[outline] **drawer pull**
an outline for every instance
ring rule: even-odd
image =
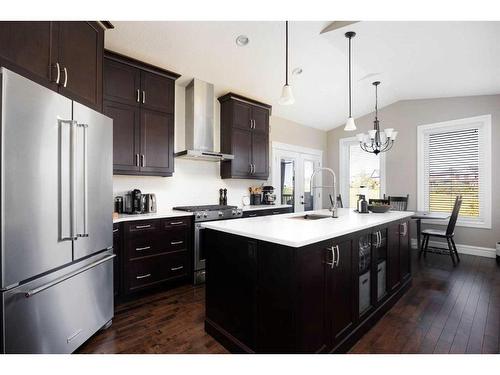
[[[171,245],[176,245],[181,244],[185,241],[173,241],[172,240]]]
[[[80,329],[74,333],[74,334],[67,338],[67,342],[68,344],[79,335],[81,334],[83,330],[81,329]]]
[[[256,214],[249,214],[248,217],[255,217],[258,215]]]
[[[144,275],[140,275],[136,276],[136,279],[142,279],[151,277],[151,274],[146,274]]]
[[[119,231],[118,227],[117,229],[113,229],[113,233],[115,233]]]
[[[137,224],[136,229],[142,229],[149,228],[152,226],[150,225],[138,225]]]
[[[172,267],[171,270],[171,271],[175,271],[180,270],[184,268],[184,266],[180,266],[176,267]]]
[[[144,247],[137,248],[134,250],[138,251],[142,251],[151,249],[151,246],[146,246]]]
[[[171,222],[168,224],[173,225],[180,225],[184,223],[183,221],[178,221],[176,222]]]
[[[280,212],[278,211],[273,211],[272,214],[280,214]]]

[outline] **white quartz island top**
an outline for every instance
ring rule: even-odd
[[[350,208],[338,209],[338,218],[327,218],[315,220],[305,220],[294,218],[306,214],[332,215],[328,209],[300,213],[296,213],[231,220],[225,220],[202,223],[203,227],[228,233],[287,246],[294,247],[300,247],[348,234],[412,216],[414,212],[404,211],[390,211],[386,213],[378,213],[360,214],[355,212]]]
[[[192,212],[188,212],[176,210],[170,209],[172,210],[166,210],[154,213],[138,214],[119,214],[117,218],[113,219],[113,223],[125,222],[126,221],[149,220],[154,219],[169,218],[185,216],[192,216],[193,214]]]

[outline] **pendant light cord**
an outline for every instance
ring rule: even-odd
[[[378,117],[378,85],[375,85],[375,92],[376,96],[375,107],[375,111],[376,113],[375,118],[377,121]]]
[[[286,21],[286,59],[285,57],[286,65],[286,84],[288,87],[288,21]]]
[[[348,40],[349,40],[348,47],[348,67],[349,85],[349,118],[352,117],[351,112],[351,37],[349,37]]]

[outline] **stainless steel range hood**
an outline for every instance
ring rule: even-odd
[[[213,151],[214,147],[214,85],[197,79],[193,79],[186,88],[185,95],[185,140],[186,150],[176,153],[175,156],[186,159],[212,161],[221,161],[234,159],[233,155]]]

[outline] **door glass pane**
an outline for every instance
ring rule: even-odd
[[[304,172],[304,210],[306,211],[314,209],[314,197],[311,192],[310,187],[311,176],[312,176],[314,169],[314,161],[308,160],[304,160],[303,164]]]
[[[295,194],[295,164],[293,160],[287,160],[282,158],[280,162],[281,168],[280,176],[281,178],[281,204],[289,204],[293,206],[295,211],[294,192]]]
[[[358,199],[357,194],[362,194],[366,191],[366,199],[375,198],[380,198],[380,155],[375,155],[362,150],[357,143],[349,146],[349,203],[350,207],[356,207],[356,203]]]

